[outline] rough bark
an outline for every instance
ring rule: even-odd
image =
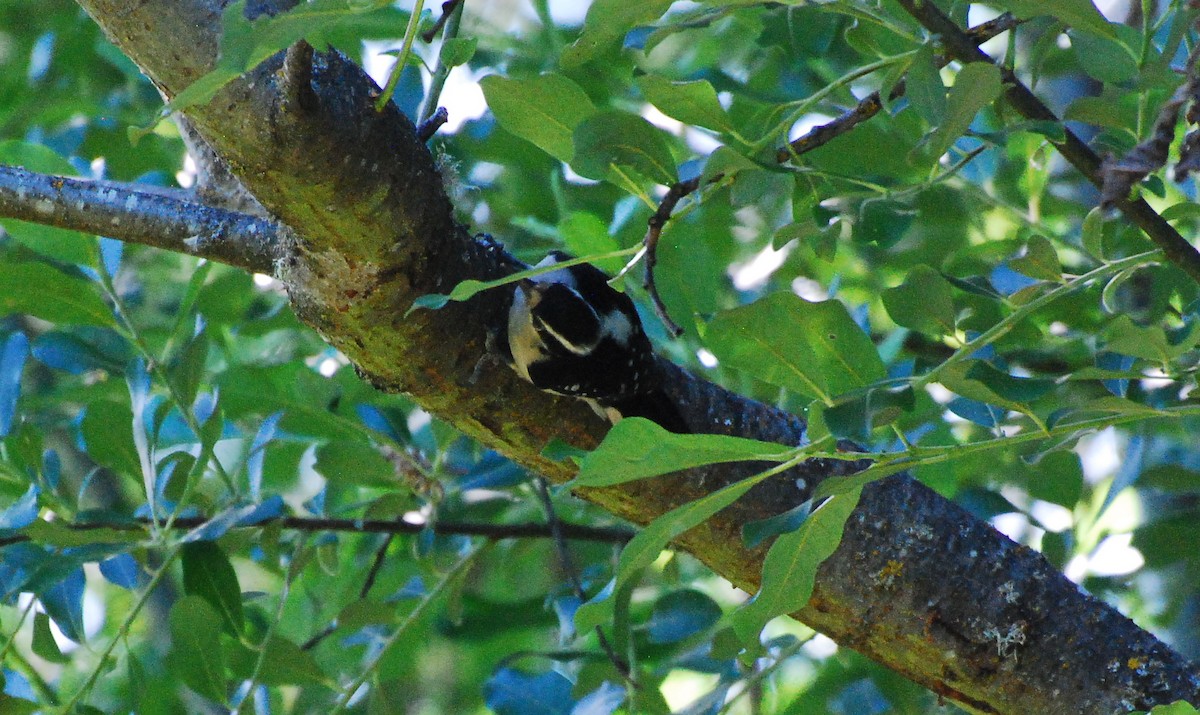
[[[506,307],[493,297],[405,315],[414,298],[428,292],[445,292],[463,278],[491,278],[512,270],[512,263],[496,245],[475,239],[455,218],[433,162],[409,120],[392,108],[378,114],[371,108],[377,89],[352,63],[336,55],[318,53],[308,71],[278,56],[223,90],[210,104],[187,110],[193,125],[268,211],[297,234],[277,267],[299,315],[352,360],[364,377],[382,389],[408,392],[421,406],[530,469],[559,481],[571,477],[570,467],[539,455],[553,436],[586,447],[597,443],[605,427],[587,407],[535,391],[504,368],[484,369],[473,383],[488,327]],[[813,598],[795,617],[976,713],[1114,713],[1182,698],[1200,704],[1200,671],[1108,606],[1082,593],[1037,554],[1012,542],[905,475],[871,484],[849,523],[843,543],[819,571]],[[115,42],[170,96],[204,74],[215,63],[221,4],[215,0],[79,0]],[[755,590],[765,551],[743,547],[741,524],[787,509],[803,497],[794,480],[800,475],[808,485],[848,463],[809,464],[798,474],[762,485],[734,506],[680,538],[680,544],[739,587]],[[669,389],[690,405],[688,415],[696,428],[797,444],[803,437],[802,420],[750,402],[667,364]],[[744,467],[717,467],[679,476],[587,491],[582,496],[639,524],[736,478]]]

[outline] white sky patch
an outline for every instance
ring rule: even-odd
[[[789,141],[799,138],[815,127],[826,124],[833,121],[834,117],[828,115],[817,113],[810,113],[802,117],[793,125],[789,131]]]
[[[1132,541],[1132,533],[1110,534],[1095,549],[1088,560],[1087,565],[1089,572],[1099,576],[1123,576],[1134,572],[1141,568],[1145,562],[1141,553],[1131,545]]]
[[[800,297],[811,302],[817,302],[825,300],[829,298],[828,291],[817,281],[807,277],[800,276],[792,280],[791,287],[792,291]]]
[[[1105,18],[1113,22],[1123,22],[1128,15],[1130,8],[1130,0],[1093,0],[1096,7]]]
[[[485,161],[481,161],[473,164],[470,172],[468,176],[468,180],[471,184],[479,186],[488,185],[494,182],[502,173],[504,169],[503,165],[497,163]]]
[[[431,423],[431,416],[423,410],[419,409],[415,409],[408,416],[406,425],[410,433],[414,433],[419,431]]]
[[[555,23],[562,25],[578,25],[583,23],[588,8],[588,4],[574,0],[550,0],[549,5],[550,14]]]
[[[719,362],[716,356],[708,350],[704,348],[697,350],[696,356],[701,365],[706,368],[714,368],[718,366]]]
[[[1073,525],[1073,516],[1071,511],[1060,505],[1035,499],[1029,510],[1031,515],[1044,527],[1049,531],[1057,533],[1064,532]]]
[[[270,275],[259,273],[253,273],[253,281],[256,287],[263,289],[269,289],[274,287],[277,281]]]
[[[451,70],[439,99],[439,105],[446,108],[449,116],[447,123],[439,130],[454,134],[465,122],[480,118],[489,109],[479,84],[482,74],[470,71],[467,67],[459,65]]]
[[[680,134],[683,128],[683,123],[664,114],[654,106],[650,104],[644,104],[640,112],[641,116],[654,125],[674,135]]]
[[[1173,380],[1167,377],[1165,373],[1159,367],[1155,367],[1145,370],[1142,374],[1146,376],[1141,380],[1142,387],[1147,390],[1152,390],[1161,389],[1173,384]]]
[[[720,141],[707,132],[696,129],[692,127],[687,127],[684,132],[684,139],[690,149],[698,155],[706,156],[710,154],[722,145]]]
[[[320,362],[317,369],[320,374],[325,377],[331,377],[337,372],[340,367],[339,361],[333,357],[327,357]]]
[[[703,674],[698,672],[683,670],[672,670],[659,687],[661,692],[672,712],[680,712],[700,697],[714,688],[719,681],[720,676],[716,674]]]
[[[818,659],[824,659],[830,657],[836,653],[838,649],[837,645],[833,640],[822,634],[817,634],[802,647],[802,651],[811,658]]]
[[[998,531],[1018,543],[1025,543],[1029,534],[1030,524],[1029,520],[1023,513],[1011,512],[1010,513],[1000,514],[990,519],[990,523]]]
[[[601,183],[599,180],[595,180],[584,177],[575,172],[569,165],[564,163],[565,164],[561,164],[563,171],[564,179],[573,184],[586,185],[593,185]]]
[[[367,74],[381,87],[386,83],[389,71],[396,61],[396,57],[383,53],[393,50],[397,50],[402,46],[402,42],[398,40],[389,41],[365,40],[363,46],[363,67]]]
[[[475,73],[465,66],[457,66],[450,71],[437,104],[447,109],[448,120],[441,130],[452,134],[466,122],[481,117],[488,109],[478,81],[483,73]],[[385,85],[391,70],[397,60],[396,56],[386,52],[397,50],[403,45],[400,41],[365,41],[363,48],[363,67],[375,82],[381,87]]]
[[[954,399],[955,395],[939,383],[931,383],[926,386],[926,390],[932,399],[939,404],[947,404]]]
[[[791,250],[791,243],[777,250],[769,245],[747,262],[731,266],[729,273],[735,288],[739,290],[749,290],[761,287],[784,262]]]
[[[198,169],[194,159],[190,153],[186,153],[184,157],[182,169],[175,174],[175,179],[178,185],[182,188],[188,189],[195,185]]]
[[[1104,478],[1113,474],[1120,465],[1121,461],[1121,447],[1118,435],[1114,428],[1109,427],[1097,433],[1081,438],[1075,451],[1080,455],[1083,472],[1086,480],[1093,484]]]

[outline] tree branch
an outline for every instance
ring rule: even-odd
[[[1098,188],[1103,188],[1102,159],[1068,127],[1007,67],[999,66],[1005,87],[1005,96],[1011,105],[1026,119],[1052,121],[1062,126],[1066,139],[1058,143],[1051,140],[1062,155],[1090,182]],[[1126,195],[1114,201],[1115,205],[1161,249],[1169,260],[1188,274],[1194,280],[1200,283],[1200,252],[1186,240],[1143,199],[1130,200]],[[960,28],[933,3],[921,0],[898,0],[899,4],[927,29],[940,37],[948,55],[962,62],[985,62],[995,64],[992,59],[978,48],[971,37]]]
[[[219,261],[254,272],[271,273],[284,231],[278,224],[262,218],[218,208],[193,201],[187,192],[159,188],[149,189],[119,182],[82,180],[36,173],[17,167],[0,165],[0,216],[112,237],[118,239]]]
[[[819,147],[848,132],[861,123],[877,115],[883,108],[882,96],[879,91],[874,91],[861,100],[857,105],[829,123],[815,127],[776,151],[776,162],[783,163]],[[1008,12],[1004,14],[971,28],[967,33],[974,44],[981,44],[1023,23]],[[896,100],[905,94],[906,86],[902,78],[889,92],[889,100]],[[937,67],[943,67],[951,60],[944,56],[936,57]]]
[[[275,523],[288,530],[307,532],[341,532],[359,534],[386,534],[391,535],[418,534],[428,530],[439,536],[456,535],[485,537],[493,540],[535,538],[549,538],[620,544],[627,542],[635,533],[625,527],[600,527],[559,522],[555,525],[534,523],[500,524],[432,521],[428,522],[412,522],[401,520],[357,519],[318,517],[281,516],[236,526],[232,528],[261,528]],[[73,531],[84,532],[102,530],[127,531],[146,531],[152,524],[149,519],[139,519],[132,521],[94,521],[64,524]],[[179,517],[172,522],[173,529],[187,530],[203,527],[211,521],[210,517]],[[0,538],[0,548],[14,544],[32,541],[31,537],[23,534]]]

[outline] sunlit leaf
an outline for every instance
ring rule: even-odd
[[[834,396],[871,383],[884,377],[884,369],[875,346],[839,301],[808,302],[791,292],[777,292],[746,306],[722,313],[709,324],[705,337],[709,348],[723,364],[746,372],[764,381],[787,388],[801,395],[828,400]]]
[[[568,162],[572,160],[575,150],[572,137],[576,127],[596,110],[585,92],[571,80],[559,74],[544,74],[536,77],[520,79],[491,75],[481,80],[480,85],[490,108],[500,124],[508,131],[532,143],[561,161]]]
[[[777,462],[789,458],[795,451],[793,447],[722,435],[675,434],[660,427],[652,421],[641,418],[628,418],[620,421],[611,429],[602,444],[584,458],[574,484],[583,487],[609,486],[707,464],[748,460]]]

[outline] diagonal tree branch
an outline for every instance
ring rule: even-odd
[[[1103,188],[1102,159],[1055,115],[1009,68],[998,65],[1005,87],[1005,96],[1011,105],[1026,119],[1052,121],[1062,126],[1065,133],[1065,140],[1053,143],[1062,155],[1090,182],[1098,188]],[[1200,252],[1185,239],[1146,202],[1140,198],[1131,201],[1127,196],[1115,199],[1114,204],[1158,246],[1169,260],[1184,271],[1194,280],[1200,283]],[[969,34],[960,28],[933,3],[921,0],[897,0],[899,4],[926,28],[940,37],[948,55],[962,62],[986,62],[995,64],[991,57],[979,49]]]
[[[0,216],[92,233],[214,260],[255,272],[270,273],[284,235],[283,227],[269,220],[196,202],[186,191],[134,186],[119,182],[84,180],[34,173],[18,167],[0,165]]]
[[[815,127],[777,150],[775,159],[779,163],[783,163],[826,144],[836,138],[847,133],[859,124],[876,116],[884,108],[880,91],[874,91],[859,101],[857,105],[830,122]],[[1020,25],[1022,21],[1007,12],[993,19],[973,27],[966,32],[974,44],[979,45]],[[889,93],[889,100],[895,100],[905,95],[906,87],[903,78],[893,86]],[[938,67],[944,67],[951,60],[940,55],[936,60]]]

